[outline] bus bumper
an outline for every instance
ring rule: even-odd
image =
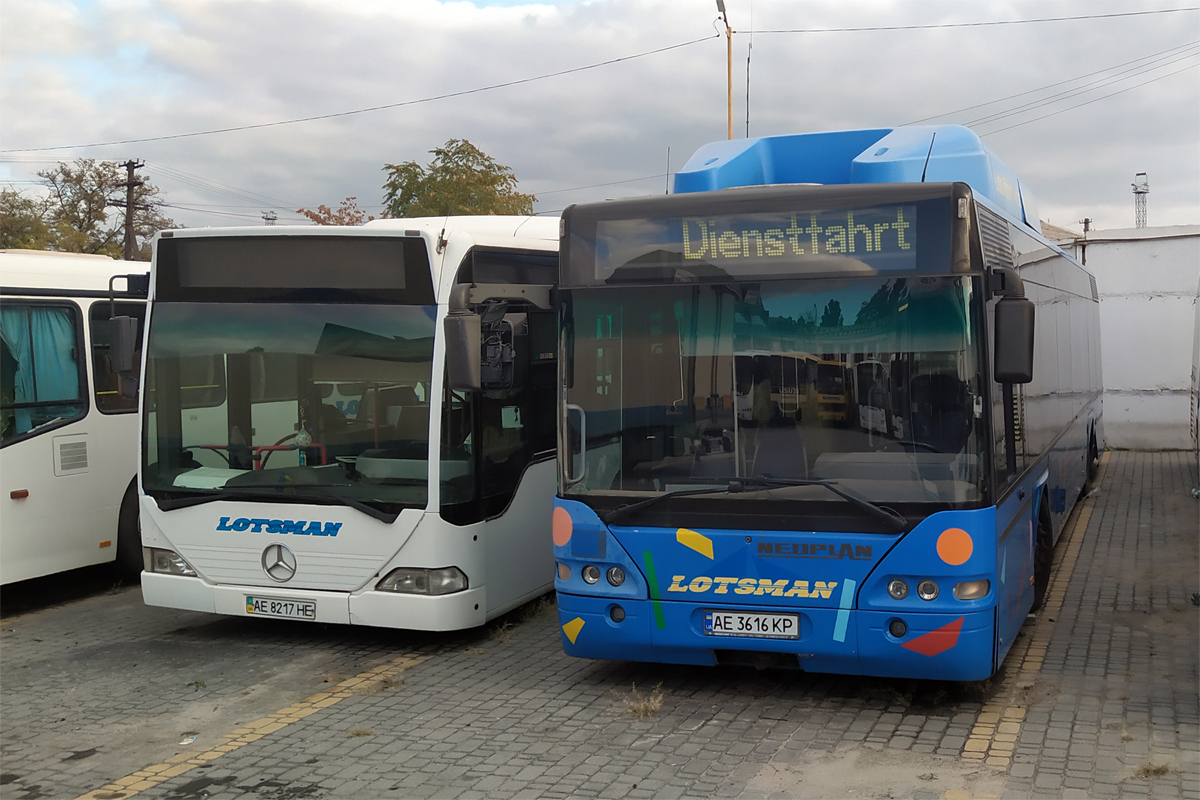
[[[963,681],[986,679],[993,673],[994,610],[990,608],[961,615],[936,613],[898,614],[891,612],[805,608],[795,611],[800,615],[799,638],[789,640],[705,635],[703,617],[712,606],[679,602],[656,602],[648,600],[594,598],[560,592],[557,598],[561,641],[565,652],[576,657],[700,665],[754,661],[753,654],[778,654],[781,667],[795,659],[796,667],[812,672]],[[888,628],[895,619],[902,619],[907,629],[904,637],[893,637]],[[613,621],[613,608],[619,606],[624,615],[622,622]],[[720,610],[765,611],[747,607]]]
[[[486,588],[480,587],[448,595],[432,596],[401,594],[369,590],[356,593],[321,591],[272,587],[238,586],[233,587],[214,585],[201,578],[143,572],[141,582],[143,598],[147,605],[245,617],[263,616],[249,611],[248,597],[315,603],[315,615],[302,621],[366,625],[414,630],[455,630],[480,626],[486,621]]]

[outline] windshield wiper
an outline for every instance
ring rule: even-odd
[[[741,479],[744,484],[774,487],[815,485],[824,487],[874,518],[885,523],[896,532],[902,531],[908,527],[907,519],[890,507],[882,506],[836,486],[835,482],[824,480],[794,479],[782,479],[765,476]]]
[[[700,488],[669,491],[643,500],[618,506],[600,515],[600,520],[609,526],[622,517],[667,499],[683,496],[717,493],[736,493],[742,491],[741,481],[732,480],[723,485],[711,485]]]
[[[672,491],[639,501],[619,506],[600,515],[602,522],[610,525],[627,515],[673,497],[718,493],[739,493],[752,490],[756,487],[766,488],[796,486],[822,486],[845,500],[871,517],[883,523],[893,532],[903,531],[908,525],[907,519],[891,508],[878,505],[837,487],[833,482],[821,480],[795,479],[779,479],[765,476],[732,479],[722,485]]]
[[[395,521],[399,514],[382,511],[360,501],[344,497],[331,492],[317,491],[283,494],[275,492],[251,491],[244,491],[232,489],[225,489],[209,494],[202,494],[183,497],[154,497],[160,509],[165,511],[195,506],[221,500],[253,500],[267,502],[278,502],[282,496],[294,500],[324,500],[349,507],[389,524]],[[305,489],[319,489],[318,485],[305,485]]]

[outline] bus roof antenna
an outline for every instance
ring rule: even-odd
[[[923,169],[920,183],[921,182],[925,182],[926,174],[932,151],[936,137],[936,132],[934,132],[931,137],[931,141],[929,149]]]

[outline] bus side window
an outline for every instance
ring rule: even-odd
[[[109,320],[111,316],[112,306],[107,302],[99,301],[92,304],[90,312],[90,344],[93,354],[94,375],[93,380],[96,405],[102,413],[128,413],[137,411],[140,378],[141,348],[135,351],[133,372],[122,375],[113,370],[109,354],[111,343]],[[118,303],[116,307],[117,315],[134,317],[138,323],[137,341],[141,342],[144,329],[145,303]]]
[[[78,418],[87,413],[86,399],[83,395],[82,364],[79,339],[80,321],[77,306],[6,302],[0,310],[0,333],[4,346],[0,393],[0,444],[4,444],[37,428]]]

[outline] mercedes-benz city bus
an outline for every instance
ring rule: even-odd
[[[552,589],[550,508],[555,478],[555,319],[549,296],[557,277],[557,219],[494,217],[380,220],[360,227],[283,227],[165,231],[155,241],[146,351],[140,474],[145,601],[152,605],[244,616],[438,630],[474,627]],[[454,391],[445,381],[444,319],[452,301],[458,314],[473,315],[484,341],[476,353],[476,390]]]
[[[559,623],[565,652],[581,657],[695,664],[752,663],[824,672],[960,680],[982,679],[994,673],[1047,586],[1054,545],[1103,448],[1097,292],[1090,273],[1043,237],[1026,186],[964,127],[938,126],[836,132],[721,142],[701,148],[675,178],[673,195],[573,206],[564,211],[558,312],[561,325],[559,483],[553,519]],[[752,422],[719,398],[740,395],[738,360],[751,352],[817,355],[818,400],[840,393],[846,414],[777,414]],[[708,447],[706,430],[727,430],[728,449]],[[825,364],[837,370],[840,388],[821,383]]]
[[[19,250],[0,251],[0,583],[6,584],[98,564],[113,563],[124,578],[135,578],[142,567],[136,492],[138,376],[131,367],[118,371],[112,360],[112,316],[128,320],[135,335],[144,316],[147,275],[127,274],[138,266],[99,255]]]

